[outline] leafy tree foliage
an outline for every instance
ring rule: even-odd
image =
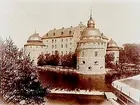
[[[77,64],[76,60],[77,62],[76,58],[76,54],[75,53],[73,54],[74,53],[69,53],[62,56],[59,55],[58,51],[55,51],[55,54],[52,55],[48,54],[43,54],[39,55],[38,60],[38,66],[48,65],[59,66],[57,65],[62,65],[64,67],[71,67],[76,68],[76,62]]]
[[[24,55],[22,50],[19,50],[14,44],[11,38],[10,38],[5,41],[0,41],[0,80],[1,84],[0,91],[1,96],[8,102],[19,103],[24,101],[24,104],[39,104],[43,102],[44,98],[43,98],[45,95],[47,91],[46,92],[46,88],[42,88],[41,84],[40,83],[37,78],[36,67],[35,68],[32,64],[32,62],[29,57]]]
[[[111,53],[107,54],[106,53],[105,60],[105,64],[106,68],[113,68],[114,63],[113,65],[114,57],[115,56]]]
[[[40,66],[43,66],[46,62],[45,63],[45,58],[43,54],[43,53],[39,55],[37,64]]]
[[[125,44],[123,45],[124,49],[122,50],[120,50],[120,63],[129,63],[138,64],[140,61],[139,57],[140,59],[140,45],[138,44]]]
[[[66,55],[62,56],[62,61],[61,59],[62,66],[67,67],[71,67],[76,68],[76,63],[77,59],[76,58],[76,54],[74,53],[75,54],[71,53],[70,53],[68,54],[64,54]]]
[[[55,51],[55,54],[52,55],[48,54],[43,55],[45,54],[40,54],[38,58],[38,63],[37,61],[38,65],[39,66],[47,65],[51,65],[55,66],[59,65],[60,56],[59,55],[58,51]]]

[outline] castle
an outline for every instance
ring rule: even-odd
[[[119,48],[115,42],[111,39],[110,41],[103,33],[99,32],[101,31],[95,27],[95,23],[93,19],[92,18],[92,14],[90,14],[90,18],[87,23],[87,26],[83,25],[81,21],[78,26],[74,27],[72,27],[66,28],[62,27],[61,29],[55,29],[51,30],[48,32],[43,36],[42,37],[37,33],[36,32],[28,38],[27,42],[24,46],[24,51],[26,55],[30,54],[31,59],[34,60],[34,63],[37,64],[37,59],[40,53],[47,53],[54,54],[55,51],[58,51],[61,56],[70,52],[74,53],[76,50],[77,56],[77,70],[78,70],[84,73],[84,72],[94,74],[101,74],[105,73],[105,57],[106,53],[112,53],[114,56],[114,63],[118,63],[119,61]]]

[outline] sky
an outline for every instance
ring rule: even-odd
[[[140,45],[140,1],[138,0],[0,0],[0,36],[4,39],[10,36],[19,48],[23,47],[27,40],[29,36],[33,34],[35,31],[41,35],[39,36],[42,36],[50,30],[55,28],[58,29],[64,27],[76,26],[81,22],[86,25],[90,15],[90,11],[92,7],[92,10],[93,18],[95,22],[97,28],[102,32],[109,38],[111,38],[118,43],[119,47],[120,46],[125,43],[139,43]]]

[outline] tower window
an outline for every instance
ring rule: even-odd
[[[52,40],[52,44],[54,42],[53,38]]]
[[[60,40],[63,42],[63,39]]]
[[[54,45],[52,45],[52,50],[54,47]]]
[[[55,48],[57,48],[57,45],[55,43]]]
[[[96,50],[95,52],[95,57],[97,57],[98,56],[98,52]]]
[[[63,35],[63,31],[62,30],[61,35]]]
[[[92,67],[88,67],[88,68],[90,71]]]
[[[85,61],[82,61],[83,64],[85,64]]]
[[[98,61],[96,61],[95,60],[94,65],[98,65]]]

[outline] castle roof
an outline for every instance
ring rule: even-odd
[[[87,27],[83,30],[81,34],[81,38],[79,42],[77,43],[84,42],[94,42],[92,43],[96,42],[99,43],[102,42],[106,42],[103,40],[108,40],[108,38],[107,37],[103,35],[104,34],[100,32],[99,29],[95,28],[95,23],[93,19],[92,20],[92,15],[91,13],[90,18],[87,23]]]
[[[35,32],[35,33],[31,35],[28,39],[26,44],[23,46],[45,46],[45,45],[41,39],[41,38],[38,33]]]
[[[55,29],[51,30],[42,37],[42,39],[56,38],[70,37],[73,37],[75,31],[79,29],[78,28],[80,29],[81,27],[81,29],[85,28],[85,24],[84,26],[81,22],[77,27],[72,27],[72,26],[68,28],[61,27],[63,28],[59,29]]]
[[[116,42],[111,39],[108,43],[107,46],[107,51],[119,51],[119,48]]]

